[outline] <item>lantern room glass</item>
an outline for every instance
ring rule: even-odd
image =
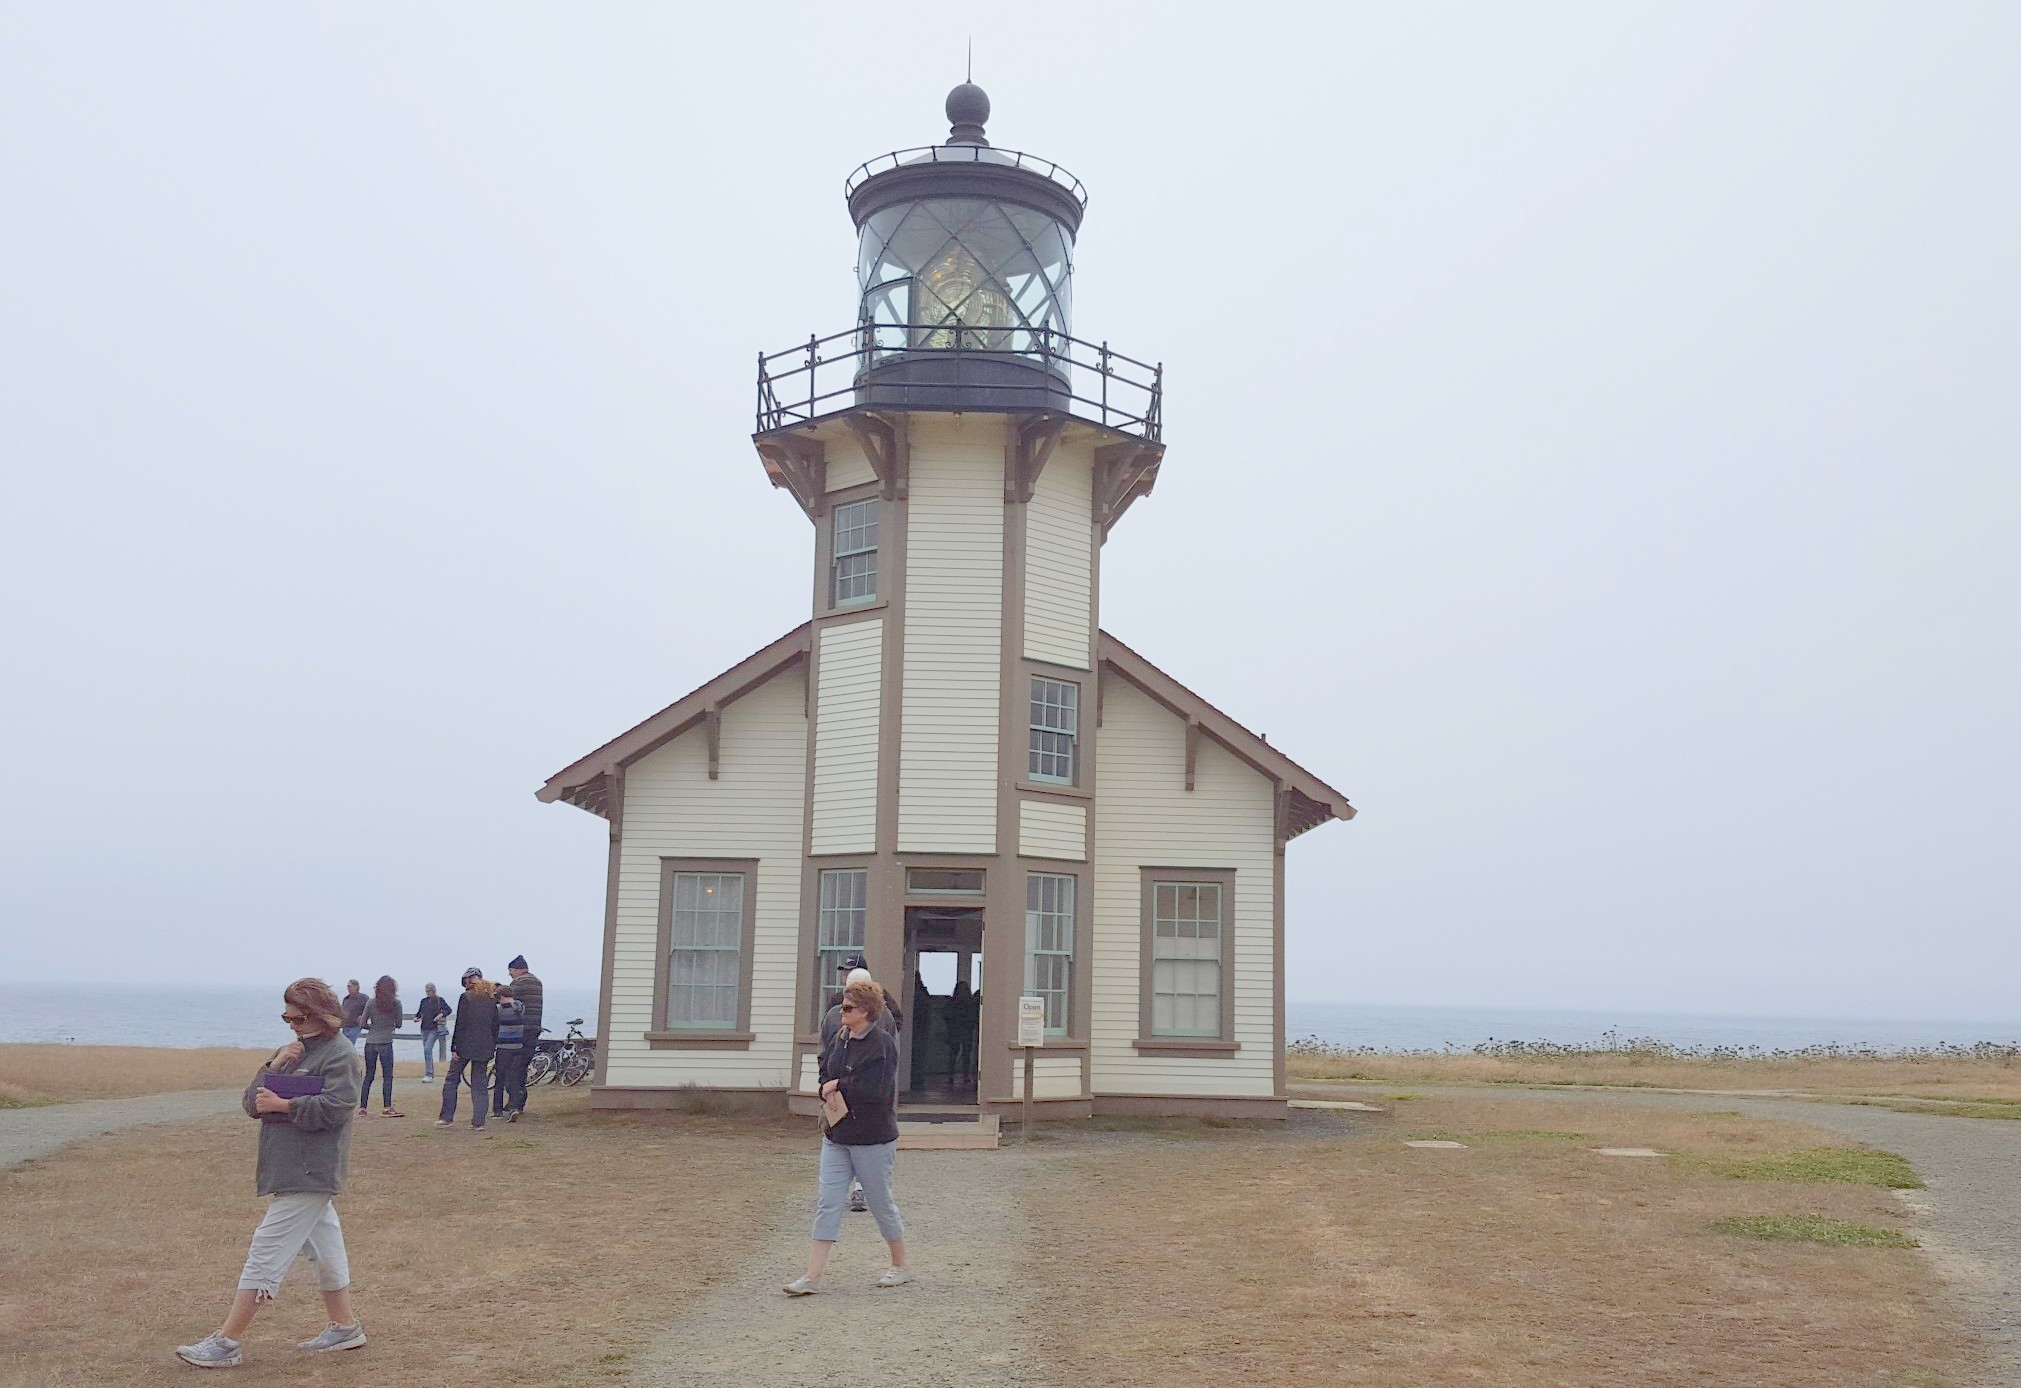
[[[959,349],[1045,358],[1064,357],[1071,324],[1072,235],[1062,224],[1044,213],[1014,204],[984,199],[928,199],[880,210],[862,223],[859,253],[861,317],[874,360],[903,352]]]

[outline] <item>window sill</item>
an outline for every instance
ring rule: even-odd
[[[1021,779],[1015,783],[1015,789],[1021,794],[1056,797],[1078,801],[1093,801],[1094,792],[1066,783],[1055,783],[1037,782]]]
[[[874,601],[843,606],[831,606],[818,615],[823,619],[851,617],[881,611],[889,607],[889,600],[881,598]]]
[[[755,1033],[743,1032],[696,1030],[654,1031],[643,1034],[651,1049],[748,1049],[755,1038]]]
[[[1089,1043],[1085,1040],[1048,1037],[1038,1049],[1049,1052],[1076,1053],[1085,1053],[1089,1048]],[[1014,1041],[1006,1044],[1011,1052],[1020,1052],[1025,1049]]]
[[[1183,1057],[1219,1057],[1231,1055],[1240,1050],[1240,1043],[1208,1037],[1139,1037],[1132,1043],[1139,1053]]]

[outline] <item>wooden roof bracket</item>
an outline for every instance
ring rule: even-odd
[[[707,777],[713,781],[719,779],[721,740],[721,722],[722,716],[720,704],[712,703],[704,708],[704,720],[707,748]]]
[[[1187,792],[1195,791],[1198,751],[1203,726],[1198,718],[1189,716],[1186,721],[1185,730],[1185,766],[1184,787]]]
[[[896,424],[881,415],[867,411],[855,411],[845,417],[845,424],[862,447],[880,483],[880,495],[885,500],[903,500],[906,496],[909,468],[908,414],[900,414]]]
[[[819,513],[825,494],[826,449],[821,440],[781,434],[754,441],[769,479],[775,487],[787,489],[811,519]]]
[[[1037,481],[1051,456],[1068,420],[1064,415],[1041,414],[1028,420],[1013,419],[1006,448],[1005,497],[1006,502],[1030,503]]]
[[[1163,445],[1133,439],[1099,447],[1095,451],[1095,515],[1104,537],[1136,498],[1148,494],[1153,487],[1163,454]]]

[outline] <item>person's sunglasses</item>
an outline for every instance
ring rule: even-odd
[[[309,1018],[306,1014],[284,1013],[280,1017],[286,1024],[297,1025],[307,1022]]]
[[[839,1010],[844,1013],[859,1013],[863,1010],[860,1006],[852,1004],[844,1003]]]

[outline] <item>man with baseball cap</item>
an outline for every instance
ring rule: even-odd
[[[462,973],[463,993],[457,1004],[438,1127],[452,1127],[455,1118],[460,1088],[467,1065],[470,1071],[473,1096],[472,1128],[483,1130],[488,1107],[487,1070],[495,1054],[497,1030],[497,1003],[488,986],[480,991],[471,985],[484,982],[481,970],[473,966]]]

